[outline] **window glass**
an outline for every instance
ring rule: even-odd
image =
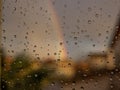
[[[1,78],[1,88],[4,90],[40,90],[120,90],[120,11],[120,0],[1,0],[1,8],[0,12],[1,16]]]

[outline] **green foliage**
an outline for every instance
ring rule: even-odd
[[[26,76],[25,76],[24,80],[25,78],[25,84],[26,88],[29,88],[30,89],[34,87],[35,90],[40,90],[41,88],[42,81],[45,79],[49,80],[49,76],[51,72],[49,70],[45,69],[42,68],[42,69],[35,71],[34,71],[30,73]],[[31,87],[30,88],[30,86],[31,86]]]
[[[15,58],[15,59],[11,65],[11,70],[14,72],[18,72],[22,69],[29,67],[30,65],[29,61],[30,59],[27,55],[23,54],[19,54],[21,55],[17,55]]]
[[[4,90],[29,90],[27,89],[32,90],[41,90],[42,86],[42,82],[45,80],[50,81],[50,79],[49,79],[51,75],[50,75],[53,71],[48,70],[48,68],[41,67],[41,68],[37,70],[33,70],[31,66],[31,58],[24,53],[22,53],[16,56],[15,57],[13,61],[10,66],[10,70],[1,72],[5,74],[2,75],[2,86],[4,86],[4,89],[2,90],[6,89]],[[21,77],[21,70],[23,70],[26,74]],[[3,58],[3,62],[4,64],[4,60]],[[4,66],[3,69],[5,68]]]

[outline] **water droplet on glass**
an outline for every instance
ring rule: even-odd
[[[93,22],[90,20],[88,20],[88,24],[91,24]]]

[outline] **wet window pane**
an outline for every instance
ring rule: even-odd
[[[1,21],[0,24],[1,46],[0,50],[1,60],[1,74],[1,81],[0,85],[2,90],[64,90],[120,90],[120,0],[1,0],[0,3],[1,8],[0,11],[0,17]]]

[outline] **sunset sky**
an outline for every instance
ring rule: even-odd
[[[50,57],[51,58],[62,58],[62,59],[67,57],[76,60],[84,57],[91,52],[100,52],[105,51],[108,47],[111,37],[115,28],[115,25],[117,21],[119,15],[118,14],[120,10],[120,0],[3,0],[2,15],[2,43],[7,53],[7,54],[12,55],[17,54],[22,51],[26,51],[36,57],[40,57],[42,59]]]

